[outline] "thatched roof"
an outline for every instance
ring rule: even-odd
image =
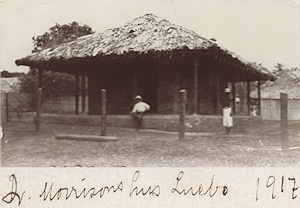
[[[243,70],[252,72],[264,79],[274,79],[275,77],[265,68],[244,60],[235,54],[207,39],[200,36],[192,31],[171,23],[164,19],[151,14],[147,14],[137,18],[121,27],[106,30],[105,32],[96,34],[88,35],[80,37],[77,40],[59,45],[28,56],[24,58],[16,60],[16,65],[22,65],[31,66],[46,62],[53,60],[63,60],[77,58],[99,57],[112,56],[126,56],[126,54],[134,54],[139,55],[155,53],[170,53],[173,51],[187,51],[191,52],[200,51],[212,52],[216,55],[220,54],[225,59]]]
[[[296,71],[286,70],[279,70],[273,73],[277,74],[277,78],[275,82],[268,81],[262,85],[261,86],[261,99],[280,99],[280,93],[287,93],[289,99],[300,99],[300,73]],[[254,98],[257,98],[257,90],[251,92],[250,96]]]

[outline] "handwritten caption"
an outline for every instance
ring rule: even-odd
[[[187,185],[189,180],[184,171],[179,171],[177,175],[174,176],[171,187],[167,189],[162,189],[162,185],[149,182],[150,184],[145,185],[144,178],[140,178],[141,172],[138,170],[133,173],[131,180],[127,183],[123,179],[113,184],[97,186],[88,186],[83,183],[88,179],[84,178],[81,179],[79,184],[64,187],[60,186],[54,182],[45,181],[41,187],[36,187],[39,192],[35,195],[31,195],[24,190],[20,190],[17,183],[22,183],[17,180],[17,176],[15,174],[11,174],[8,178],[9,186],[1,188],[8,189],[2,197],[1,195],[2,202],[8,205],[11,204],[21,206],[24,201],[34,198],[42,202],[47,200],[48,202],[55,201],[68,200],[101,198],[107,195],[114,195],[120,193],[125,194],[128,198],[137,197],[144,197],[149,196],[154,197],[160,197],[163,191],[174,196],[206,197],[213,198],[217,195],[220,197],[227,197],[234,187],[230,187],[225,184],[217,184],[215,175],[212,176],[204,181],[192,185]],[[253,192],[253,201],[256,202],[267,199],[273,200],[281,194],[286,193],[290,196],[290,200],[295,200],[298,196],[298,187],[296,178],[282,176],[279,178],[271,175],[267,177],[259,177],[253,180],[253,186],[257,189],[249,192]]]
[[[111,194],[119,193],[124,191],[125,182],[121,181],[115,184],[98,187],[90,187],[78,188],[74,185],[67,187],[63,187],[55,188],[55,183],[45,182],[43,187],[42,187],[39,195],[35,196],[43,201],[64,200],[84,198],[82,199],[91,199],[97,197],[101,198],[106,195]],[[221,195],[226,196],[228,192],[228,187],[225,185],[215,185],[214,179],[215,175],[212,175],[209,185],[206,187],[201,183],[200,183],[193,187],[184,187],[182,181],[184,177],[184,171],[180,171],[174,179],[174,185],[169,191],[170,194],[178,195],[203,196],[214,197],[219,191]],[[135,171],[132,177],[129,188],[128,197],[148,196],[157,197],[161,196],[161,185],[157,184],[146,186],[141,187],[137,184],[140,179],[140,171]],[[32,196],[26,196],[26,190],[18,190],[18,181],[16,176],[17,175],[13,174],[9,176],[9,180],[11,184],[10,189],[8,189],[8,193],[2,197],[2,201],[8,204],[16,203],[20,206],[25,199],[31,200]],[[84,178],[80,181],[84,182],[87,178]]]

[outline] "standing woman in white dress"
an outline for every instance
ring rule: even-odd
[[[229,88],[225,88],[224,92],[225,92],[224,102],[223,107],[223,125],[226,129],[226,133],[229,134],[230,134],[231,127],[233,126],[232,109],[230,105],[230,90]]]

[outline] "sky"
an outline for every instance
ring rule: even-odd
[[[88,25],[97,33],[103,32],[107,29],[121,26],[137,17],[152,13],[173,23],[194,31],[199,35],[207,39],[215,38],[218,44],[249,61],[260,63],[270,70],[274,70],[277,63],[282,63],[287,68],[300,67],[300,9],[299,0],[175,0],[0,0],[0,71],[6,70],[12,72],[27,72],[29,68],[24,66],[15,66],[15,60],[30,55],[33,48],[32,36],[41,35],[57,23],[66,24],[76,21],[82,24]]]

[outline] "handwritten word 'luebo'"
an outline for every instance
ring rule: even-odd
[[[176,187],[171,189],[171,193],[178,193],[179,195],[184,194],[182,195],[187,195],[189,194],[193,196],[200,195],[205,195],[208,193],[210,197],[212,197],[218,192],[219,188],[222,190],[222,194],[225,196],[228,192],[228,190],[227,186],[214,186],[213,188],[214,178],[214,174],[212,177],[210,185],[205,192],[203,185],[204,184],[199,184],[199,186],[195,188],[191,187],[187,188],[189,189],[181,188],[181,189],[179,188],[181,184],[180,183],[181,179],[182,180],[184,173],[185,172],[181,171],[176,179],[177,180],[176,185]]]
[[[48,187],[48,183],[46,181],[43,192],[39,195],[39,197],[43,197],[43,199],[45,202],[48,198],[51,202],[56,197],[58,201],[61,197],[62,197],[67,200],[72,197],[76,199],[80,198],[84,198],[88,197],[92,198],[98,195],[101,199],[103,197],[105,193],[114,193],[123,191],[123,183],[122,181],[116,186],[105,186],[98,188],[92,187],[88,189],[89,188],[84,188],[79,190],[73,186],[70,188],[65,187],[63,188],[59,188],[55,191],[53,191],[53,187],[54,183],[51,183],[50,187]],[[84,182],[85,178],[81,180]]]

